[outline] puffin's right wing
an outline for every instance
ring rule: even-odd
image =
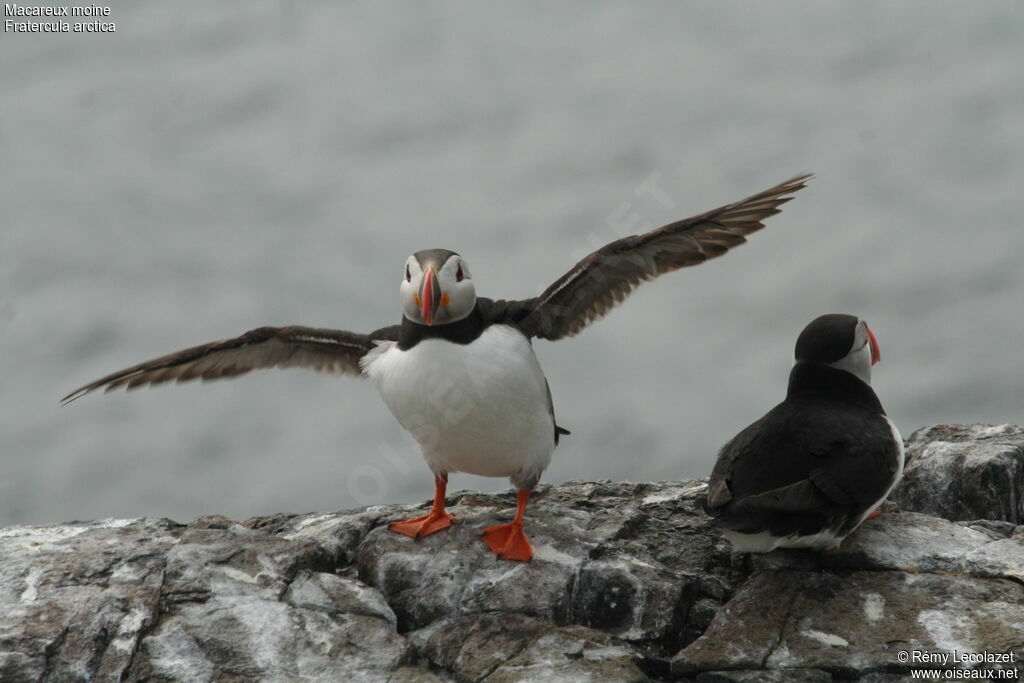
[[[804,187],[812,176],[806,173],[745,199],[690,218],[681,220],[643,234],[626,237],[610,243],[582,259],[537,298],[517,303],[516,322],[526,335],[555,340],[575,335],[590,323],[600,318],[630,294],[639,284],[680,268],[699,264],[745,242],[745,236],[762,228],[762,221],[780,211],[779,206],[793,198],[788,196]]]
[[[122,387],[128,389],[173,381],[181,382],[198,378],[206,380],[237,376],[259,369],[277,367],[304,367],[327,373],[360,375],[359,360],[381,340],[398,340],[399,326],[384,328],[368,335],[336,330],[290,326],[286,327],[264,327],[252,330],[238,337],[214,342],[186,349],[121,370],[83,386],[64,397],[61,403],[66,404],[96,389],[103,388],[107,391]]]
[[[776,407],[762,418],[739,433],[722,448],[710,478],[704,509],[713,517],[712,525],[743,533],[757,533],[766,529],[775,534],[808,533],[821,524],[821,511],[830,505],[830,499],[805,475],[815,458],[800,440],[779,425],[778,415],[782,407]],[[763,457],[765,452],[797,461],[784,468],[772,458]]]

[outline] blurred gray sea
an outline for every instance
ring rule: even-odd
[[[882,347],[873,385],[903,433],[936,422],[1024,422],[1021,349],[1024,332],[1024,227],[1024,5],[1006,2],[373,3],[199,2],[113,4],[114,35],[0,35],[0,524],[146,515],[188,520],[203,513],[249,516],[424,499],[433,493],[428,469],[368,382],[295,371],[269,371],[230,381],[93,396],[59,409],[59,398],[85,381],[155,356],[264,325],[302,324],[366,331],[399,321],[398,288],[405,256],[423,247],[455,248],[471,263],[479,294],[497,298],[534,296],[588,251],[617,237],[617,226],[651,227],[744,197],[806,170],[818,177],[743,247],[717,261],[646,284],[620,308],[575,339],[534,345],[551,384],[559,421],[574,432],[559,447],[545,481],[597,478],[651,480],[704,476],[723,442],[782,398],[797,332],[821,312],[850,312],[868,319]],[[455,474],[453,488],[503,490],[508,482]],[[672,201],[637,189],[654,182]]]

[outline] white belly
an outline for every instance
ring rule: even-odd
[[[554,422],[550,413],[545,378],[528,339],[519,331],[504,325],[491,325],[471,344],[461,345],[438,339],[426,339],[404,352],[392,341],[380,345],[363,359],[363,371],[375,383],[385,403],[402,426],[409,431],[421,447],[428,464],[434,472],[464,472],[483,476],[510,477],[518,484],[532,485],[548,465],[554,446]]]

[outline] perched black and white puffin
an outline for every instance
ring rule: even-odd
[[[873,516],[902,476],[904,461],[903,440],[870,385],[871,367],[881,359],[878,342],[866,322],[853,315],[827,314],[812,321],[798,337],[786,400],[735,436],[721,450],[709,481],[707,507],[714,523],[740,552],[768,552],[778,548],[833,549],[866,518]]]
[[[477,296],[468,264],[457,252],[441,249],[422,250],[408,257],[402,271],[401,296],[404,314],[401,323],[366,334],[303,327],[259,328],[237,337],[183,350],[116,372],[84,386],[65,397],[65,403],[104,386],[107,390],[199,378],[206,380],[237,376],[259,368],[305,367],[324,372],[368,376],[397,420],[418,442],[435,479],[435,501],[428,515],[390,524],[391,530],[417,539],[448,527],[455,518],[444,510],[448,472],[462,472],[491,477],[509,477],[517,490],[518,510],[512,523],[490,527],[483,532],[484,543],[502,559],[529,561],[533,552],[523,530],[523,516],[530,494],[549,462],[560,435],[569,433],[556,425],[549,386],[532,348],[531,338],[556,340],[575,335],[624,299],[642,282],[683,267],[700,264],[740,244],[810,179],[805,174],[741,201],[642,234],[618,239],[585,257],[535,299],[498,301]]]

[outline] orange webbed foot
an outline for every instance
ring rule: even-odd
[[[512,522],[507,524],[488,527],[481,535],[482,540],[488,547],[500,559],[528,562],[532,559],[533,555],[532,547],[527,539],[521,522]]]
[[[453,523],[459,520],[445,511],[445,495],[448,478],[446,473],[442,473],[435,476],[435,496],[431,510],[425,515],[407,520],[389,523],[389,530],[416,539],[427,536],[447,528]]]
[[[389,524],[389,530],[415,539],[425,537],[449,527],[453,523],[458,521],[456,517],[446,512],[436,513],[432,511],[426,515],[403,521],[397,521]]]
[[[881,515],[882,513],[880,508],[878,508],[871,512],[865,519],[865,521],[868,519],[873,519]]]

